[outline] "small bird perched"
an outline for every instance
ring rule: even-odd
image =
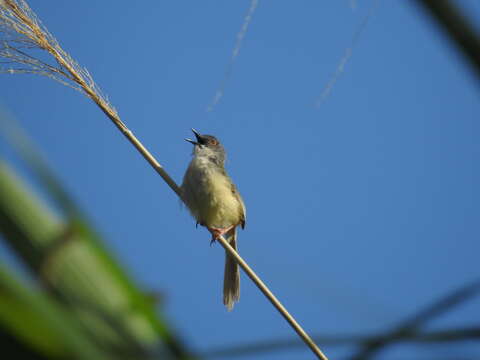
[[[185,174],[181,188],[183,200],[198,224],[206,227],[212,235],[211,243],[224,234],[225,238],[233,248],[237,250],[236,239],[237,235],[236,230],[237,226],[245,227],[246,213],[243,201],[238,191],[230,178],[227,174],[224,167],[226,154],[218,139],[210,135],[202,135],[192,128],[196,140],[184,139],[194,145],[193,157]],[[223,302],[227,309],[231,310],[240,297],[240,276],[238,263],[226,252],[223,293]]]

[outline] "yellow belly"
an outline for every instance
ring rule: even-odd
[[[209,227],[217,227],[224,228],[229,226],[238,224],[240,220],[241,210],[240,204],[238,200],[232,192],[232,187],[228,179],[222,174],[217,172],[213,172],[206,177],[203,182],[200,197],[201,200],[199,204],[199,221]]]

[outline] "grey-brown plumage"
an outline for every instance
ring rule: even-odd
[[[225,150],[218,140],[212,135],[201,135],[192,128],[197,140],[185,139],[194,144],[193,157],[185,174],[181,188],[183,200],[199,224],[206,227],[212,234],[212,242],[220,235],[225,235],[225,238],[233,248],[237,251],[236,228],[240,225],[243,229],[245,225],[246,213],[244,203],[238,191],[225,170]],[[240,293],[240,275],[238,266],[235,260],[226,253],[223,294],[223,301],[228,310],[232,309],[235,302],[239,301]]]

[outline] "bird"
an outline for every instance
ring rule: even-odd
[[[245,228],[246,218],[246,210],[243,200],[235,185],[225,170],[226,153],[224,147],[216,137],[211,135],[203,135],[192,128],[196,140],[187,138],[186,141],[194,145],[193,152],[193,157],[185,173],[181,187],[181,195],[183,201],[196,221],[196,226],[200,225],[206,227],[212,235],[211,244],[219,237],[224,235],[229,244],[237,251],[237,227]],[[235,259],[226,252],[225,257],[223,292],[223,303],[230,312],[233,308],[235,303],[239,301],[240,295],[240,274],[238,265]]]

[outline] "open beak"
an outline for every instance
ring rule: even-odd
[[[191,140],[193,139],[186,138],[185,141],[192,143],[194,145],[201,145],[202,141],[202,137],[200,133],[199,133],[194,129],[193,128],[191,129],[195,136],[197,140],[198,141]]]

